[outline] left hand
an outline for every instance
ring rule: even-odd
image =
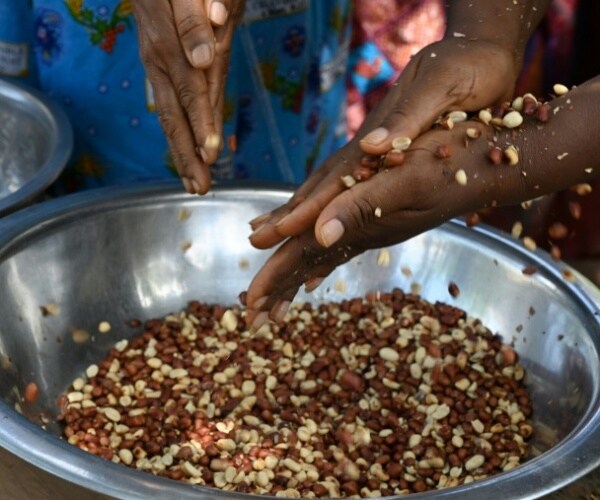
[[[314,226],[287,240],[269,259],[250,284],[246,298],[248,323],[258,328],[269,317],[280,322],[301,285],[305,284],[310,289],[314,288],[339,265],[368,249],[386,246],[404,241],[426,230],[437,226],[455,216],[479,207],[494,196],[495,184],[500,167],[493,166],[487,161],[488,143],[492,130],[478,122],[464,122],[451,131],[439,129],[428,132],[418,138],[401,168],[393,168],[380,172],[367,182],[359,183],[335,197],[321,212]],[[484,136],[465,147],[464,142],[466,126],[479,128]],[[434,155],[439,144],[449,144],[454,152],[450,158],[442,160]],[[458,169],[464,169],[469,181],[461,186],[454,177]],[[519,171],[511,167],[503,182],[511,185],[511,175],[519,182]]]

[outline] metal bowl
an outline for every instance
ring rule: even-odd
[[[0,445],[24,459],[68,481],[119,498],[176,498],[181,499],[252,498],[188,485],[127,468],[87,454],[59,439],[60,429],[51,422],[39,427],[39,415],[56,416],[56,398],[90,363],[98,361],[117,340],[135,334],[125,323],[132,318],[151,318],[180,310],[191,298],[232,304],[268,255],[249,246],[247,220],[284,202],[291,193],[281,189],[221,188],[202,198],[182,194],[178,184],[166,183],[96,190],[35,205],[0,220],[0,348]],[[390,249],[391,266],[377,266],[377,251],[368,252],[337,270],[313,295],[299,295],[298,300],[334,300],[398,286],[407,289],[419,282],[423,298],[451,303],[476,316],[508,342],[513,340],[526,368],[534,411],[534,457],[514,470],[465,486],[421,494],[419,498],[532,498],[542,496],[581,477],[600,463],[600,293],[579,276],[576,283],[563,279],[564,264],[552,262],[545,253],[527,251],[519,242],[485,227],[467,228],[461,221],[453,221]],[[84,344],[75,342],[68,332],[81,328],[93,334],[100,320],[107,320],[114,326],[108,334],[95,334]],[[39,385],[41,398],[33,405],[22,402],[23,388],[32,380]],[[55,302],[61,310],[56,316],[42,316],[40,306]],[[456,299],[447,292],[450,281],[457,283],[461,292]],[[343,294],[333,286],[340,278],[348,286]],[[185,221],[178,216],[183,208],[192,215]],[[538,268],[535,274],[522,273],[525,266]],[[193,244],[185,253],[180,246],[186,240]]]
[[[0,79],[0,167],[0,218],[32,202],[48,187],[54,182],[64,168],[72,152],[73,138],[71,126],[62,109],[46,96],[35,90],[15,85]]]

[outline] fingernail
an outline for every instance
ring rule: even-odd
[[[343,224],[337,219],[332,219],[323,225],[320,230],[320,236],[322,240],[326,247],[329,247],[339,240],[343,235],[345,230]]]
[[[264,311],[260,311],[262,312],[258,313],[251,325],[251,329],[256,330],[257,330],[268,321],[268,312]]]
[[[389,134],[389,132],[386,128],[380,127],[375,129],[368,134],[362,138],[360,142],[366,142],[375,145],[379,144],[387,138]]]
[[[268,298],[268,296],[265,296],[258,298],[251,306],[252,309],[259,309],[267,302]]]
[[[273,314],[273,320],[278,323],[282,323],[284,320],[285,316],[288,311],[290,306],[290,302],[288,301],[282,301],[277,307]]]
[[[196,193],[196,194],[200,192],[200,186],[198,182],[194,179],[192,179],[191,182],[192,188],[193,186],[194,193]]]
[[[199,147],[198,149],[197,147],[197,151],[200,155],[204,163],[208,163],[208,156],[203,147]]]
[[[204,148],[209,149],[216,149],[219,147],[220,143],[220,137],[218,134],[214,133],[210,133],[207,137],[204,144]]]
[[[249,238],[251,240],[257,236],[264,228],[266,225],[267,224],[262,224],[258,226],[257,226],[250,235]]]
[[[205,43],[202,43],[194,48],[191,53],[192,63],[195,67],[205,66],[210,62],[211,54],[211,49],[209,45]]]
[[[185,191],[191,194],[193,193],[193,190],[192,185],[189,179],[185,178],[182,178],[182,183],[184,187]]]
[[[320,277],[316,277],[308,280],[304,283],[304,292],[309,293],[313,291],[323,282],[325,278]]]
[[[283,224],[288,220],[290,219],[290,217],[291,213],[290,213],[281,218],[275,225],[275,227],[278,227]]]
[[[249,225],[254,229],[258,227],[270,217],[271,215],[270,213],[266,213],[259,216],[249,221]]]
[[[227,10],[223,4],[219,1],[215,1],[211,4],[209,17],[212,22],[218,25],[222,25],[226,22],[228,14]]]

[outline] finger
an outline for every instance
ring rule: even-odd
[[[221,26],[225,25],[229,18],[229,12],[230,8],[231,0],[205,0],[206,10],[209,18],[213,25],[217,26]]]
[[[156,77],[153,81],[155,90],[159,90],[162,85],[172,87],[189,123],[192,133],[194,146],[203,146],[207,143],[211,144],[218,143],[218,136],[215,135],[213,115],[208,96],[208,89],[204,70],[191,67],[184,56],[181,46],[178,42],[178,35],[171,13],[149,11],[137,13],[140,20],[140,48],[144,64],[149,74],[160,76],[168,76],[170,83],[165,82],[164,78],[160,78],[160,86]],[[203,161],[208,165],[216,160],[216,152],[204,156]],[[175,145],[180,144],[183,140],[176,140]]]
[[[203,69],[208,67],[212,64],[214,56],[214,35],[210,20],[202,3],[194,0],[171,0],[171,3],[175,24],[181,45],[189,62],[193,67]]]
[[[298,237],[290,239],[280,247],[276,251],[259,271],[249,286],[247,294],[247,304],[255,319],[257,311],[269,311],[272,319],[279,320],[281,316],[283,308],[293,300],[301,286],[306,282],[312,282],[316,278],[323,278],[327,276],[340,264],[348,260],[357,253],[351,249],[340,247],[326,249],[317,243],[311,230]]]
[[[176,62],[167,69],[181,106],[184,110],[190,125],[193,135],[194,143],[197,147],[197,152],[206,164],[212,164],[216,159],[220,142],[220,138],[216,133],[213,110],[209,100],[208,89],[205,72]]]
[[[219,145],[217,149],[217,154],[224,149],[223,129],[224,125],[223,121],[224,113],[224,94],[221,94],[213,107],[214,122],[215,128],[215,135],[219,137]]]
[[[355,144],[350,144],[331,157],[328,162],[313,173],[309,178],[296,192],[293,198],[283,209],[274,213],[256,229],[250,238],[251,244],[260,249],[269,248],[279,243],[288,237],[298,235],[312,227],[322,209],[336,196],[347,189],[341,178],[347,175],[351,175],[359,162],[352,159],[359,148]]]
[[[215,30],[215,54],[212,65],[206,71],[206,76],[208,92],[208,98],[212,108],[215,132],[215,140],[206,143],[200,147],[200,154],[206,161],[210,162],[215,161],[218,154],[223,148],[223,139],[222,135],[223,127],[223,108],[225,100],[224,96],[227,73],[229,66],[231,47],[235,25],[232,21]],[[215,9],[228,8],[229,2],[214,1],[207,3],[207,9]]]
[[[193,135],[192,142],[195,146],[196,155],[200,157],[207,166],[216,161],[221,140],[215,126],[213,109],[209,102],[206,78],[203,70],[187,68],[181,70],[173,68],[170,73],[172,84],[176,91],[177,98],[186,116]]]
[[[322,209],[327,203],[331,199],[341,190],[340,186],[341,182],[338,178],[336,183],[324,182],[325,186],[315,194],[304,200],[295,207],[288,205],[282,207],[272,215],[268,221],[262,223],[250,236],[250,241],[253,246],[260,249],[265,249],[270,248],[280,243],[288,237],[292,235],[296,235],[311,227]]]
[[[325,248],[340,246],[365,249],[386,246],[403,240],[411,226],[411,221],[418,217],[422,220],[428,220],[430,206],[426,203],[419,205],[407,202],[409,196],[402,196],[402,186],[406,178],[401,169],[391,169],[374,176],[368,183],[360,183],[336,197],[322,210],[315,223],[314,232],[316,241]],[[415,186],[410,188],[418,193],[428,189],[417,186],[420,182],[414,174],[409,176]],[[433,178],[432,181],[425,180],[427,187],[434,184]],[[410,205],[410,209],[404,208]]]
[[[149,73],[153,86],[156,105],[159,120],[164,131],[177,169],[181,177],[188,179],[189,183],[183,182],[188,192],[204,194],[209,190],[211,182],[209,169],[196,154],[194,138],[187,119],[185,112],[182,108],[169,78],[158,73]]]
[[[209,96],[212,104],[218,100],[218,97],[224,90],[231,52],[231,44],[235,27],[232,23],[216,30],[215,45],[215,58],[213,63],[207,72],[207,79],[209,87]]]
[[[372,155],[381,155],[394,148],[394,143],[403,145],[399,149],[403,149],[404,145],[411,142],[406,139],[413,139],[430,128],[439,116],[453,105],[453,96],[449,94],[446,81],[442,79],[429,79],[424,82],[414,83],[400,93],[397,87],[390,92],[395,98],[392,105],[388,107],[389,111],[379,126],[363,137],[360,141],[360,146],[365,153]]]

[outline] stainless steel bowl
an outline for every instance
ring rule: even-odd
[[[16,210],[33,201],[48,187],[54,182],[65,166],[71,153],[73,145],[72,128],[63,110],[50,99],[36,90],[15,85],[0,79],[0,217]]]
[[[221,188],[202,198],[182,194],[178,183],[98,190],[38,204],[0,220],[0,352],[4,361],[0,370],[0,445],[37,466],[64,479],[117,498],[176,498],[180,499],[251,498],[182,484],[107,462],[83,452],[59,439],[60,430],[50,422],[43,429],[38,425],[40,412],[49,417],[56,415],[56,397],[91,363],[99,360],[116,340],[135,334],[125,323],[128,319],[157,317],[180,309],[192,298],[233,304],[268,254],[249,246],[247,220],[286,201],[289,191],[245,188]],[[406,289],[419,282],[424,298],[452,303],[481,318],[493,331],[514,342],[527,370],[534,411],[534,459],[509,472],[465,486],[419,495],[423,498],[532,498],[542,496],[579,478],[600,463],[600,293],[579,276],[576,284],[562,279],[563,264],[553,263],[544,253],[527,251],[520,243],[483,226],[472,229],[456,220],[390,249],[391,267],[377,266],[377,251],[366,253],[336,271],[314,295],[299,295],[298,300],[334,300],[398,286]],[[22,402],[23,387],[32,380],[40,386],[41,396],[34,406]],[[76,343],[68,333],[81,328],[93,334],[88,343]],[[55,302],[61,310],[57,316],[42,317],[39,306]],[[97,334],[97,324],[106,319],[114,326],[109,334]],[[459,297],[451,298],[447,285],[453,280],[461,290]],[[333,284],[344,279],[347,289],[341,294]],[[191,217],[183,222],[178,216],[181,209],[189,210]],[[531,276],[521,271],[531,265],[539,270]],[[182,242],[193,243],[187,253],[181,250]],[[239,265],[243,258],[250,266]]]

